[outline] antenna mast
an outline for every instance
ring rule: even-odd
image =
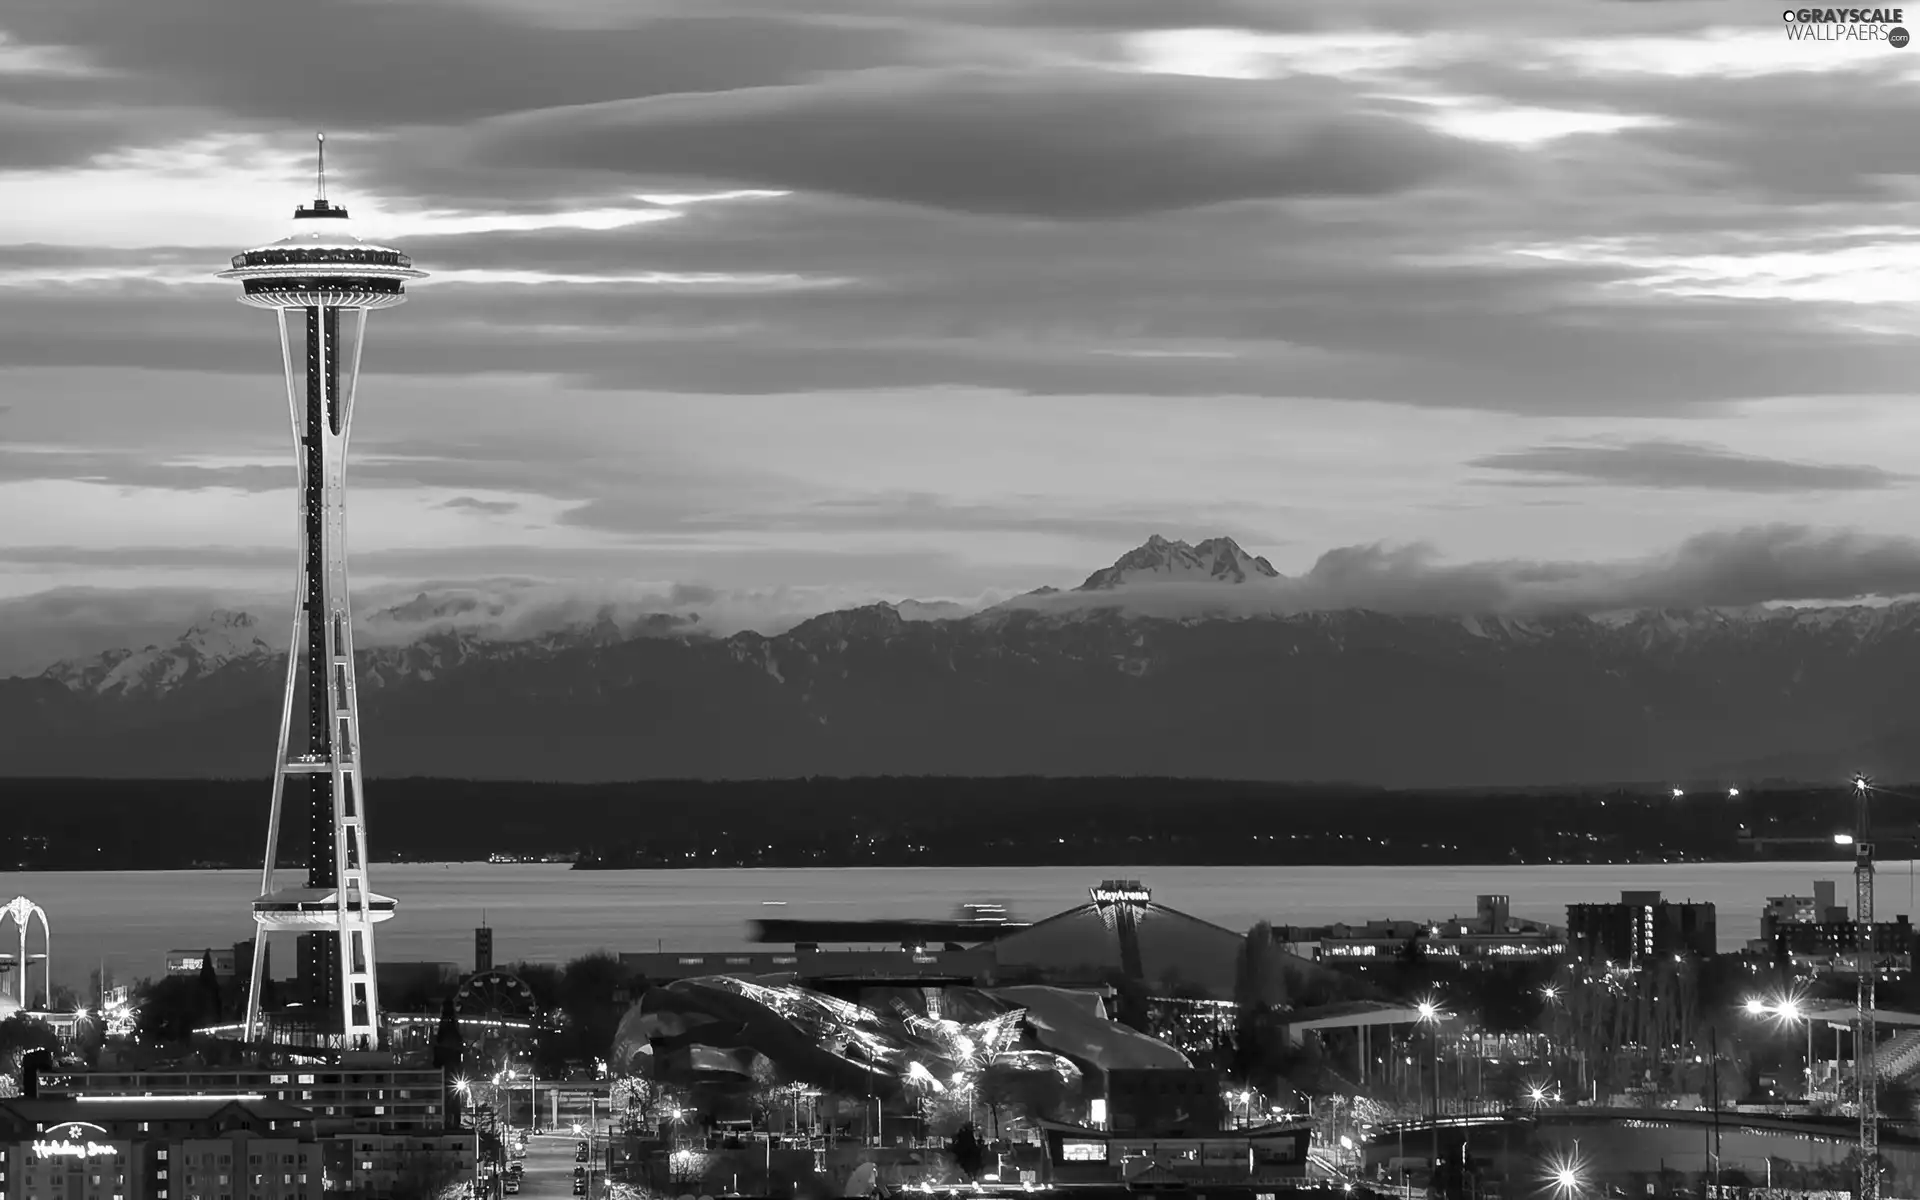
[[[324,132],[316,133],[317,151],[317,199],[324,205],[326,197],[325,157]]]

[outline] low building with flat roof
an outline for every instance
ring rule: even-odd
[[[400,1068],[388,1062],[354,1063],[351,1056],[342,1065],[289,1067],[266,1070],[137,1072],[99,1071],[49,1071],[38,1077],[42,1097],[81,1098],[124,1097],[257,1097],[264,1101],[295,1105],[308,1112],[319,1135],[359,1132],[378,1134],[437,1132],[447,1128],[445,1072],[438,1068]]]
[[[1476,898],[1476,912],[1471,918],[1457,915],[1441,920],[1404,920],[1384,919],[1311,927],[1275,926],[1275,936],[1293,955],[1326,963],[1362,963],[1389,960],[1413,954],[1466,961],[1497,961],[1554,957],[1566,951],[1566,932],[1543,922],[1510,916],[1508,896],[1484,893]]]
[[[624,967],[655,983],[717,975],[749,978],[788,975],[803,981],[851,979],[906,982],[977,984],[991,980],[995,961],[991,948],[957,949],[820,949],[813,946],[789,949],[623,953],[618,956]]]
[[[7,1200],[320,1200],[324,1187],[323,1153],[306,1110],[261,1097],[138,1097],[0,1099],[0,1168]]]

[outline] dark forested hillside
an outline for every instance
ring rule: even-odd
[[[1732,800],[1720,791],[1675,798],[1643,789],[1542,792],[1397,792],[1335,785],[1301,786],[1154,778],[880,778],[742,782],[654,781],[625,784],[575,785],[407,778],[369,781],[370,832],[377,859],[425,861],[485,859],[490,853],[579,855],[604,866],[1079,865],[1600,862],[1831,856],[1830,834],[1852,821],[1844,788],[1755,788]],[[0,782],[0,869],[173,869],[201,864],[258,865],[270,788],[265,780],[159,780],[22,779]],[[1895,795],[1880,802],[1882,841],[1910,837],[1913,807]]]

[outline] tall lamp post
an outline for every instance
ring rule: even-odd
[[[1758,998],[1749,998],[1742,1007],[1747,1015],[1755,1017],[1772,1017],[1785,1024],[1804,1024],[1806,1033],[1805,1048],[1805,1097],[1811,1103],[1813,1086],[1813,1035],[1814,1021],[1811,1014],[1796,997],[1771,1002]]]
[[[474,1177],[472,1187],[472,1195],[478,1200],[480,1192],[481,1163],[480,1129],[477,1115],[469,1107],[468,1116],[474,1135]],[[454,1089],[465,1101],[470,1102],[473,1088],[468,1080],[463,1078],[455,1080]]]
[[[1439,1086],[1438,1025],[1445,1017],[1434,1000],[1421,1000],[1417,1007],[1419,1024],[1428,1027],[1431,1058],[1430,1113],[1431,1156],[1429,1178],[1437,1171],[1440,1162],[1438,1136]]]

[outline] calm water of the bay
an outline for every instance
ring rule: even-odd
[[[1473,912],[1477,893],[1507,893],[1513,914],[1561,924],[1569,902],[1614,900],[1622,889],[1658,889],[1671,899],[1714,902],[1722,949],[1736,948],[1757,935],[1760,912],[1768,895],[1809,894],[1814,879],[1833,879],[1842,904],[1852,901],[1850,862],[1508,867],[1177,867],[782,870],[572,871],[560,864],[380,865],[373,870],[374,888],[399,900],[398,916],[378,929],[383,959],[471,962],[472,930],[484,917],[494,929],[497,961],[560,961],[599,948],[622,951],[746,948],[749,921],[764,915],[864,918],[946,918],[965,900],[1005,902],[1017,919],[1034,920],[1086,901],[1088,888],[1107,878],[1140,878],[1159,903],[1240,931],[1263,919],[1279,924],[1317,924],[1374,918],[1433,919]],[[52,929],[55,980],[82,987],[100,961],[121,982],[162,973],[166,950],[228,946],[252,934],[248,907],[259,885],[255,871],[71,872],[0,874],[0,898],[23,894],[46,909]],[[1882,863],[1876,907],[1883,918],[1913,911],[1913,864]],[[16,945],[11,924],[0,937]]]

